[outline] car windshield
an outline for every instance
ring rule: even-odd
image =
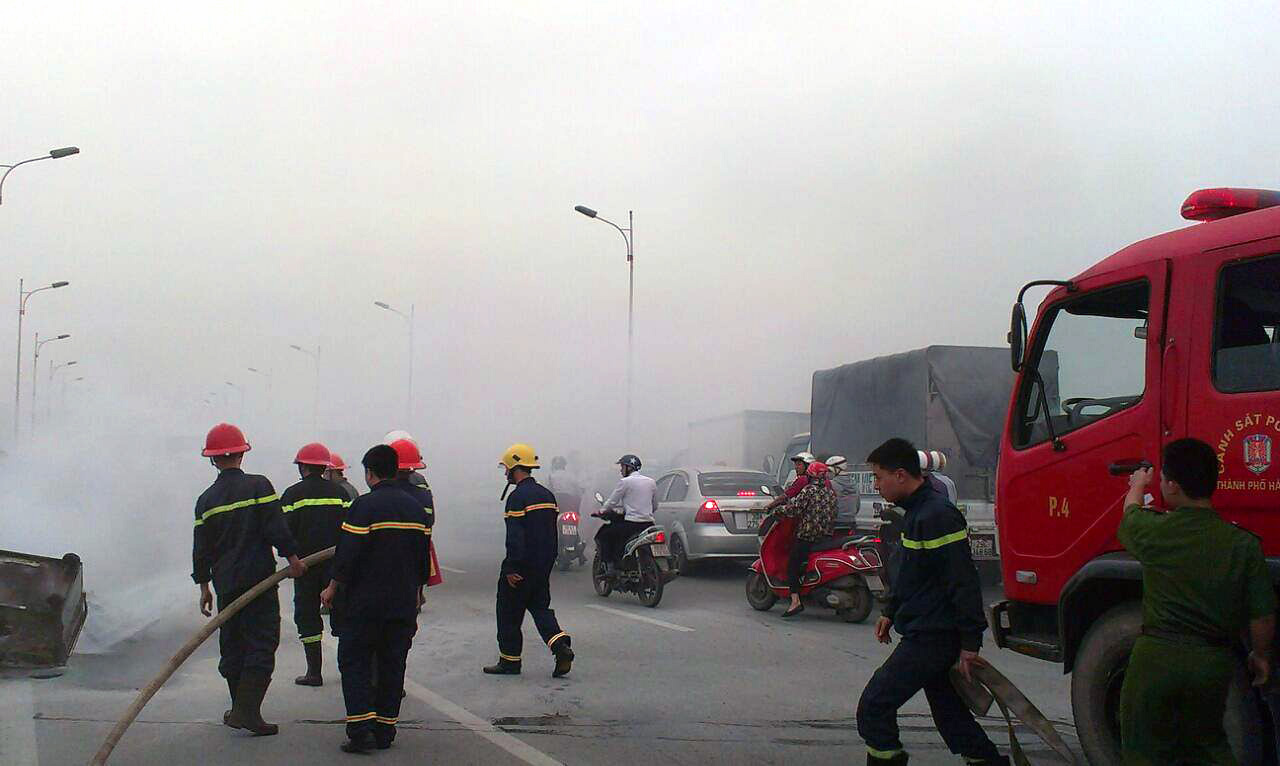
[[[725,472],[705,473],[699,474],[699,484],[702,496],[707,497],[764,496],[763,486],[771,487],[771,492],[777,495],[780,491],[773,487],[774,480],[769,475],[762,472],[747,472]]]

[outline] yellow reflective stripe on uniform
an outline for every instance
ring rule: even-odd
[[[562,631],[552,637],[546,642],[549,647],[553,646],[556,642],[562,638],[568,638],[568,634]]]
[[[320,642],[323,638],[322,634],[319,634],[310,636],[300,637],[300,642],[304,644],[315,643]]]
[[[500,658],[506,660],[510,662],[521,662],[521,656],[512,656],[504,654],[500,652],[499,653]]]
[[[939,548],[949,544],[962,541],[967,538],[968,530],[960,530],[960,531],[929,540],[920,541],[912,540],[906,537],[900,538],[903,547],[915,550],[927,550]]]
[[[351,715],[346,716],[346,722],[350,723],[361,722],[370,720],[374,720],[377,716],[375,712],[369,712],[367,713],[353,716]]]
[[[202,514],[200,518],[195,520],[195,526],[200,526],[213,516],[223,513],[251,506],[257,504],[263,504],[275,501],[279,499],[279,495],[273,494],[268,496],[240,501],[208,509]]]
[[[341,525],[340,530],[355,534],[364,535],[368,534],[372,531],[391,529],[413,531],[429,534],[428,528],[424,524],[412,522],[376,522],[366,526],[360,526],[345,522]]]
[[[383,529],[394,529],[416,531],[426,534],[427,530],[425,524],[410,522],[377,522],[370,525],[368,529],[375,531]]]
[[[302,507],[323,506],[331,506],[350,507],[351,503],[337,498],[318,498],[314,499],[302,499],[288,505],[282,506],[282,511],[287,513]]]
[[[504,513],[504,518],[514,518],[523,517],[527,513],[523,510],[512,510]]]
[[[377,723],[395,726],[398,722],[398,717],[390,717],[376,716],[375,720]]]
[[[558,506],[554,503],[540,503],[526,506],[524,510],[525,512],[537,510],[556,510]]]

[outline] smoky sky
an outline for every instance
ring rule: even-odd
[[[1184,225],[1177,209],[1193,188],[1224,185],[1275,187],[1275,127],[1280,121],[1273,47],[1280,21],[1271,4],[929,3],[891,11],[857,3],[349,3],[129,4],[10,3],[0,33],[0,162],[78,144],[82,155],[20,167],[6,182],[0,214],[0,276],[9,290],[67,278],[72,286],[33,297],[25,331],[75,336],[45,347],[46,359],[78,360],[78,376],[41,434],[38,468],[52,472],[129,470],[165,487],[163,512],[184,516],[209,473],[197,454],[205,429],[222,418],[246,424],[258,469],[287,481],[292,449],[319,435],[351,460],[386,430],[405,427],[421,439],[434,481],[497,496],[497,453],[513,440],[533,441],[543,454],[639,451],[658,460],[685,446],[687,422],[747,408],[807,410],[813,370],[932,344],[1002,345],[1012,296],[1030,278],[1066,278],[1133,240]],[[620,223],[635,210],[635,429],[624,444],[627,278],[624,241],[612,228],[572,212],[581,203]],[[372,301],[416,308],[415,411],[405,418],[406,325]],[[313,361],[288,346],[320,347],[319,433],[312,425]],[[0,337],[0,383],[13,380],[13,324]],[[11,408],[0,406],[0,445],[12,454],[37,448],[12,442]],[[113,495],[99,504],[106,515],[139,513]]]

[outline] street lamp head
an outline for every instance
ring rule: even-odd
[[[64,287],[69,285],[69,281],[58,281],[51,284],[49,288],[59,288]]]
[[[71,337],[71,335],[69,334],[61,334],[57,336],[56,336],[55,340],[63,339],[67,339]]]
[[[391,307],[387,303],[379,301],[374,301],[374,305],[380,308],[390,310]]]
[[[49,156],[52,158],[60,158],[77,154],[81,151],[78,147],[70,146],[72,147],[66,147],[55,149],[50,151]]]
[[[248,367],[247,370],[251,372],[260,374],[260,371],[255,368],[251,367]]]
[[[225,385],[235,388],[235,384],[229,381],[227,381],[226,380]]]
[[[80,376],[73,379],[72,382],[77,382],[85,380],[84,376]]]
[[[304,350],[301,346],[294,344],[290,344],[290,348],[300,351],[304,351]]]
[[[582,205],[576,205],[574,210],[590,218],[597,218],[597,211]]]
[[[72,366],[78,364],[78,362],[73,360],[73,361],[66,362],[64,366]]]

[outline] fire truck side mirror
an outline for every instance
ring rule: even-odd
[[[1011,317],[1010,329],[1007,339],[1010,345],[1011,357],[1011,365],[1014,372],[1021,372],[1023,364],[1023,356],[1025,348],[1027,330],[1026,313],[1023,305],[1020,300],[1014,304]]]

